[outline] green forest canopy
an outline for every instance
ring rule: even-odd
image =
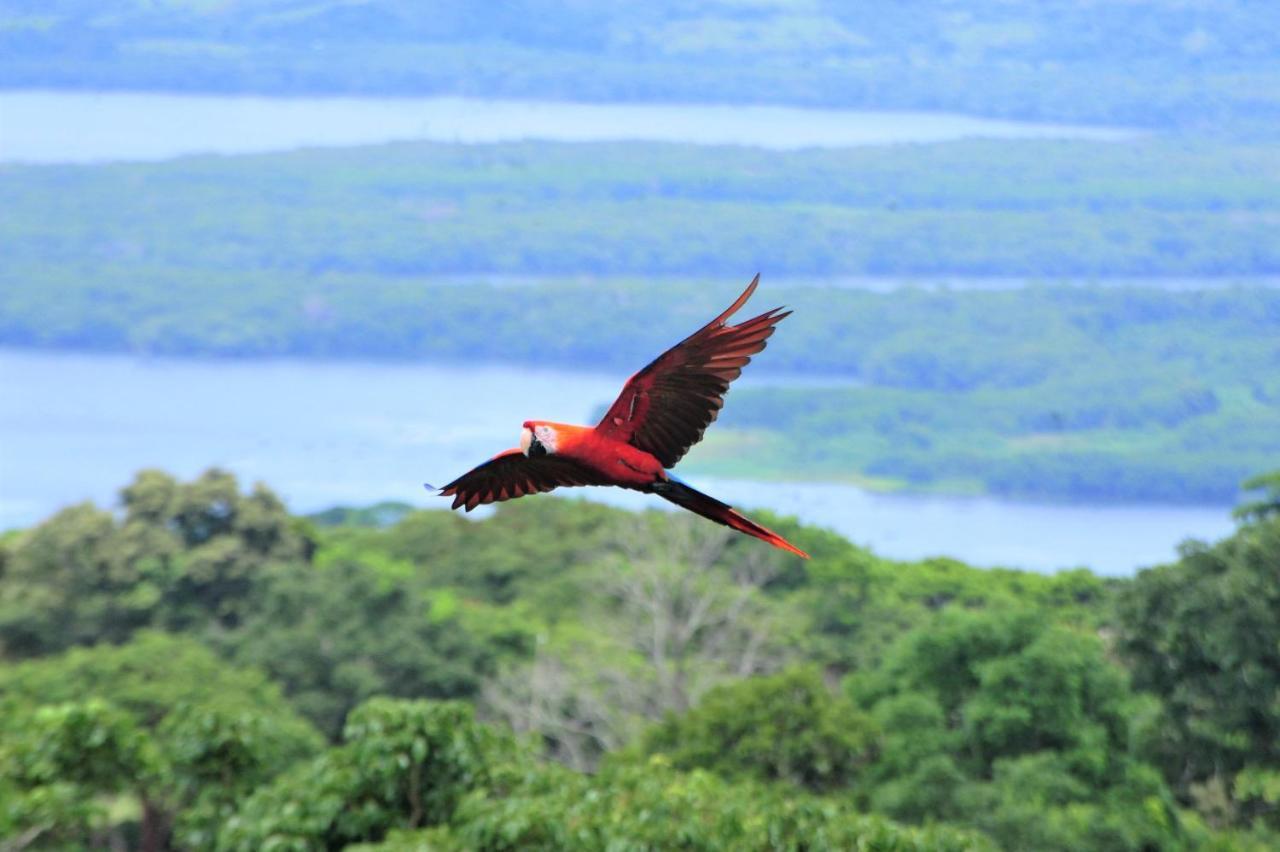
[[[6,245],[8,280],[23,280],[48,263],[51,280],[62,280],[91,262],[105,274],[157,278],[197,272],[203,287],[234,279],[487,274],[717,274],[744,269],[775,275],[1195,276],[1273,275],[1280,271],[1275,219],[1280,203],[1280,152],[1272,145],[1149,136],[1126,142],[980,140],[789,152],[653,143],[515,143],[484,145],[413,143],[250,156],[185,158],[170,162],[81,166],[6,166],[0,169],[0,244]]]
[[[1121,581],[1078,570],[1053,576],[974,569],[949,559],[891,563],[824,531],[768,519],[815,556],[805,563],[689,517],[623,511],[553,498],[523,499],[478,522],[444,512],[330,512],[326,524],[291,516],[263,485],[244,494],[231,476],[214,470],[188,483],[148,470],[123,490],[119,514],[82,504],[0,542],[0,833],[28,848],[75,849],[108,842],[146,849],[374,848],[383,849],[650,848],[837,849],[1272,849],[1280,838],[1279,753],[1280,593],[1272,575],[1280,555],[1280,515],[1271,476],[1255,483],[1267,491],[1228,539],[1185,545],[1180,560]]]

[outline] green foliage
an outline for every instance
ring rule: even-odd
[[[902,819],[950,818],[981,828],[1008,849],[1118,849],[1171,848],[1187,843],[1167,788],[1155,769],[1143,763],[1132,747],[1148,705],[1130,693],[1125,673],[1105,658],[1102,643],[1093,636],[1046,621],[1042,612],[968,613],[953,610],[903,638],[881,669],[851,678],[850,689],[867,707],[886,734],[880,745],[880,757],[866,769],[873,808]]]
[[[60,844],[88,836],[91,826],[104,820],[100,796],[153,789],[163,766],[151,740],[128,715],[101,700],[41,706],[20,720],[6,719],[6,733],[0,743],[0,793],[9,792],[0,821],[0,827],[26,839],[21,846],[36,842]]]
[[[556,575],[566,567],[588,561],[607,549],[618,528],[616,511],[597,504],[578,502],[571,511],[558,501],[527,501],[502,505],[492,519],[476,524],[451,512],[415,512],[387,530],[385,535],[367,537],[358,544],[362,552],[383,551],[391,558],[411,561],[435,584],[459,588],[470,598],[502,605],[527,596],[544,583],[548,574]]]
[[[220,642],[236,661],[260,667],[285,688],[293,705],[329,735],[337,735],[350,708],[375,695],[449,698],[475,696],[483,677],[493,671],[506,642],[514,641],[517,652],[527,644],[527,634],[496,637],[466,621],[459,613],[441,611],[454,603],[449,593],[432,589],[413,576],[379,573],[376,549],[358,559],[321,557],[322,566],[283,566],[266,574],[241,628]]]
[[[344,743],[249,797],[219,837],[219,850],[306,850],[380,839],[392,829],[411,829],[449,821],[460,799],[469,791],[487,787],[501,768],[500,761],[519,751],[513,739],[475,722],[470,707],[459,703],[410,702],[375,698],[352,713],[344,730]]]
[[[996,761],[993,780],[964,788],[958,795],[959,806],[973,817],[970,822],[998,840],[1007,849],[1074,850],[1134,850],[1191,848],[1195,844],[1179,824],[1166,787],[1156,771],[1144,765],[1125,765],[1100,795],[1072,773],[1071,760],[1046,752]]]
[[[1119,598],[1119,647],[1132,668],[1135,685],[1160,697],[1164,713],[1147,747],[1183,797],[1204,796],[1207,784],[1229,785],[1230,778],[1249,765],[1270,769],[1280,766],[1280,585],[1275,580],[1280,558],[1280,517],[1269,515],[1256,522],[1243,524],[1233,536],[1213,544],[1187,542],[1178,562],[1143,571]]]
[[[861,765],[868,762],[875,736],[874,726],[848,699],[831,695],[816,670],[805,668],[717,687],[706,694],[695,708],[682,716],[671,716],[647,733],[642,746],[646,752],[664,754],[677,769],[708,769],[726,777],[789,782],[818,793],[854,786]]]
[[[859,814],[839,799],[824,799],[745,784],[730,784],[707,772],[679,773],[658,757],[645,763],[609,767],[592,778],[555,771],[539,771],[504,796],[473,796],[464,801],[448,833],[427,834],[428,848],[455,850],[580,850],[611,849],[768,850],[793,849],[976,850],[992,848],[981,836],[946,826],[915,829],[901,827],[879,817]],[[386,849],[405,848],[393,841]]]
[[[153,771],[157,761],[145,736],[130,717],[103,701],[91,699],[85,702],[51,705],[39,708],[22,724],[24,739],[6,750],[7,775],[18,783],[33,786],[65,781],[95,792],[116,792],[131,783],[144,782]]]
[[[931,558],[908,564],[886,560],[840,539],[824,547],[824,553],[805,565],[806,579],[796,587],[796,609],[805,621],[802,642],[805,656],[839,672],[880,668],[888,649],[909,629],[931,622],[941,612],[955,608],[1000,611],[1023,610],[1029,605],[1053,612],[1056,620],[1090,626],[1099,624],[1117,583],[1081,569],[1049,575],[1005,569],[978,570],[950,558]]]
[[[180,705],[159,727],[158,738],[169,762],[168,794],[179,805],[174,832],[177,841],[183,848],[212,849],[223,824],[230,818],[241,800],[269,781],[283,769],[317,752],[320,738],[299,720],[259,710],[231,712],[220,706]]]
[[[321,737],[286,704],[279,688],[257,671],[231,668],[194,640],[144,632],[124,647],[101,645],[0,668],[0,791],[0,830],[31,839],[60,849],[86,842],[106,831],[121,840],[120,802],[138,811],[137,842],[144,849],[155,849],[173,829],[185,848],[209,848],[216,828],[229,813],[231,804],[293,763],[318,751]]]
[[[1263,495],[1258,499],[1247,502],[1234,510],[1235,517],[1245,521],[1261,521],[1271,516],[1280,515],[1280,470],[1249,478],[1241,485],[1244,491],[1262,491]]]
[[[351,524],[305,529],[272,511],[265,526],[232,523],[206,508],[235,491],[213,481],[187,512],[173,511],[180,483],[148,475],[145,488],[130,487],[125,521],[83,506],[78,536],[47,537],[47,525],[0,541],[3,595],[34,601],[43,585],[171,558],[232,535],[259,540],[249,529],[286,530],[314,557],[265,562],[224,604],[239,616],[214,630],[203,618],[160,619],[186,636],[137,629],[123,646],[106,630],[94,646],[26,660],[0,659],[0,836],[31,848],[321,849],[362,843],[366,849],[829,849],[1262,850],[1276,847],[1275,652],[1280,615],[1274,593],[1280,518],[1264,515],[1215,545],[1188,544],[1179,562],[1128,580],[1104,580],[1081,570],[1046,577],[1010,570],[981,571],[945,558],[906,564],[884,560],[827,532],[794,530],[814,560],[785,560],[754,542],[670,514],[628,512],[550,498],[529,498],[471,522],[440,512],[413,512],[388,526],[354,510]],[[425,695],[460,695],[534,739],[523,744],[504,728],[478,724],[470,704],[416,700]],[[53,580],[9,570],[15,553],[50,566]],[[96,595],[107,611],[110,595],[98,585],[66,597],[68,607]],[[344,734],[326,749],[304,715]],[[125,558],[114,549],[121,527],[138,531]],[[539,762],[535,747],[595,773]],[[576,737],[596,751],[579,760],[563,745]],[[846,673],[844,694],[831,694],[825,683]],[[227,660],[259,660],[262,668],[233,668]]]
[[[7,248],[1,341],[17,343],[229,355],[294,353],[392,356],[489,352],[498,340],[562,362],[579,344],[546,333],[529,338],[493,334],[515,302],[534,302],[541,313],[558,307],[523,285],[568,282],[580,276],[742,276],[761,268],[770,276],[975,276],[1095,279],[1122,276],[1267,276],[1280,268],[1271,222],[1277,205],[1276,150],[1267,145],[1152,138],[1128,142],[980,141],[781,152],[642,143],[516,143],[479,146],[421,143],[139,164],[7,167],[1,193],[0,242]],[[883,377],[932,366],[906,352],[889,350],[873,365]],[[1006,363],[998,372],[1008,381],[1035,375],[1040,357],[1032,344],[1023,363]],[[961,379],[984,360],[979,356],[933,371],[938,382]],[[648,323],[636,318],[601,332],[626,340]],[[1007,341],[1010,328],[992,327],[994,342]],[[461,329],[449,319],[460,311],[471,322]]]
[[[1275,829],[1280,829],[1280,771],[1256,766],[1250,766],[1239,773],[1234,780],[1232,794],[1236,802],[1245,815],[1244,821],[1255,820],[1266,824]]]
[[[962,736],[966,766],[977,775],[986,775],[999,758],[1050,750],[1068,756],[1073,770],[1093,782],[1101,781],[1111,767],[1110,759],[1127,751],[1132,698],[1123,671],[1105,660],[1101,641],[1077,630],[1047,622],[1040,611],[975,613],[952,610],[903,638],[880,670],[853,677],[850,687],[859,699],[875,709],[882,699],[922,692],[936,700],[939,712]],[[911,712],[927,720],[939,717],[919,704]]]
[[[101,641],[121,642],[145,626],[193,630],[234,627],[241,617],[250,586],[268,564],[309,559],[311,543],[274,494],[259,484],[249,495],[241,495],[234,476],[214,468],[186,485],[159,471],[144,470],[121,492],[123,519],[85,503],[64,510],[9,544],[0,591],[0,654],[7,657],[28,656]]]
[[[90,648],[72,649],[64,654],[0,666],[0,706],[9,717],[23,707],[80,701],[90,697],[105,700],[129,713],[147,728],[156,728],[175,707],[218,708],[234,715],[248,713],[265,718],[274,716],[293,730],[287,739],[314,743],[315,733],[290,710],[278,685],[267,679],[261,670],[231,667],[193,638],[143,632],[133,641],[119,647],[103,644]]]

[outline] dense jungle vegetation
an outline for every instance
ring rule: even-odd
[[[482,4],[388,0],[259,0],[253,3],[124,0],[107,11],[89,0],[9,0],[0,14],[0,58],[6,86],[276,93],[449,94],[602,101],[652,100],[777,103],[884,109],[950,110],[984,115],[1168,127],[1273,131],[1280,119],[1280,12],[1267,0],[1092,2],[1045,0],[1035,3],[932,0],[902,4],[862,2],[747,0],[692,5],[667,0],[645,3],[504,0]]]
[[[1119,581],[1076,570],[1052,576],[972,568],[949,559],[893,563],[821,530],[768,518],[815,557],[806,563],[685,515],[637,514],[553,497],[526,498],[480,520],[389,505],[296,517],[262,484],[245,494],[232,476],[214,469],[187,483],[153,469],[123,488],[118,510],[79,504],[0,540],[0,832],[7,849],[326,849],[667,849],[1273,849],[1280,840],[1280,584],[1280,474],[1259,478],[1234,534],[1219,542],[1186,542],[1179,560]]]
[[[733,475],[847,479],[876,486],[1058,499],[1232,502],[1240,479],[1272,464],[1280,449],[1280,289],[1230,285],[1230,275],[1274,275],[1279,268],[1280,159],[1273,147],[1150,139],[1126,144],[978,142],[786,153],[664,145],[393,145],[361,149],[94,167],[8,167],[0,171],[0,344],[171,355],[346,357],[515,362],[628,374],[718,312],[758,267],[765,273],[758,309],[785,303],[796,309],[760,364],[766,369],[821,377],[819,385],[753,386],[754,366],[733,393],[712,441],[690,459],[691,469]],[[1032,279],[1021,290],[952,290],[912,276],[961,274]],[[841,275],[881,275],[906,286],[888,293],[840,289]],[[1222,285],[1180,290],[1169,276],[1212,275]],[[1159,276],[1142,282],[1113,282],[1119,274]]]

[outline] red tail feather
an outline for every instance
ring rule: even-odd
[[[694,489],[674,477],[655,486],[655,493],[669,501],[701,516],[774,545],[808,560],[809,555],[793,545],[776,533],[740,514],[730,506]]]

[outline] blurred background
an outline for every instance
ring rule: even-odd
[[[601,848],[617,836],[662,849],[671,838],[631,820],[633,799],[670,808],[665,824],[720,807],[699,848],[768,848],[764,836],[842,848],[873,836],[919,848],[1270,848],[1280,800],[1280,552],[1276,533],[1280,424],[1280,6],[1259,0],[837,3],[818,1],[447,3],[392,0],[0,0],[0,531],[0,702],[18,718],[0,788],[0,848],[260,848],[270,835],[310,848],[399,837],[404,848]],[[803,567],[660,511],[642,497],[588,488],[455,518],[427,490],[516,442],[523,419],[593,422],[633,372],[727,306],[757,271],[763,283],[743,317],[784,303],[795,312],[730,392],[722,417],[679,469],[700,488],[769,519],[817,557]],[[286,772],[322,751],[338,810],[303,827],[274,823],[285,805],[324,811]],[[525,786],[499,801],[478,778],[498,775],[508,729],[533,736],[548,763],[520,763]],[[428,772],[443,793],[370,794],[341,767],[378,764],[391,774]],[[468,730],[468,748],[435,764],[433,738]],[[464,700],[460,705],[372,702],[385,696]],[[798,701],[813,710],[787,734],[781,726]],[[740,813],[769,814],[757,837]],[[343,808],[377,799],[360,823]],[[386,730],[405,736],[407,771]]]

